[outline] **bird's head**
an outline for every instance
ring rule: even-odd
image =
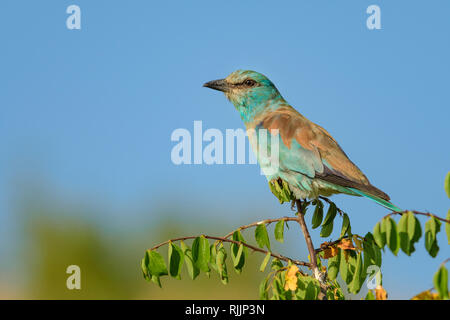
[[[224,92],[225,96],[229,99],[240,113],[242,118],[248,121],[257,113],[263,111],[266,107],[270,106],[270,102],[277,99],[282,99],[275,85],[265,76],[257,72],[249,70],[237,70],[224,79],[210,81],[204,84],[204,87],[206,87]]]

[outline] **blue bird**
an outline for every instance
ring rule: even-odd
[[[348,157],[333,137],[323,128],[307,119],[286,102],[272,82],[266,77],[258,72],[247,70],[237,70],[224,79],[216,80],[205,83],[204,87],[222,91],[238,111],[248,131],[256,130],[256,139],[252,142],[252,146],[262,170],[269,182],[274,181],[285,181],[296,199],[314,199],[320,196],[327,196],[340,193],[356,196],[364,196],[393,211],[403,211],[391,203],[388,195],[371,184],[365,175]],[[271,139],[278,139],[278,165],[274,170],[260,154],[258,147],[262,137],[260,129],[265,129],[271,134],[266,134],[268,150],[270,151]]]

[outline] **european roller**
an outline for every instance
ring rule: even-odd
[[[393,211],[402,211],[392,204],[388,195],[371,184],[368,179],[363,173],[349,158],[336,141],[325,129],[306,118],[285,101],[273,83],[265,76],[257,72],[248,70],[237,70],[224,79],[216,80],[205,83],[204,87],[222,91],[238,111],[248,131],[259,132],[261,128],[277,134],[266,134],[272,139],[278,139],[279,161],[277,168],[271,172],[265,171],[258,155],[258,160],[269,182],[274,181],[285,181],[297,199],[314,199],[320,196],[327,196],[340,193],[356,196],[364,196]],[[253,151],[257,154],[257,145],[252,143]],[[256,140],[260,139],[260,135],[256,133]]]

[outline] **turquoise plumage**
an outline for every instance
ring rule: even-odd
[[[393,211],[403,211],[391,203],[388,195],[372,185],[364,174],[347,156],[339,145],[327,131],[318,125],[308,120],[285,101],[273,83],[265,76],[254,71],[246,70],[237,70],[224,79],[207,82],[203,86],[224,92],[226,96],[233,104],[239,113],[248,131],[256,133],[249,138],[262,170],[269,181],[282,179],[286,182],[297,199],[315,198],[340,193],[356,196],[364,196]],[[272,145],[278,145],[278,162],[275,168],[269,157]],[[259,151],[264,137],[267,141],[267,154],[263,155]],[[266,129],[270,133],[263,135],[261,129]]]

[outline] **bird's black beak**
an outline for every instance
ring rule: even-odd
[[[229,86],[225,79],[218,79],[220,80],[216,80],[210,81],[204,84],[203,87],[207,87],[212,89],[224,92],[226,92],[229,90]]]

